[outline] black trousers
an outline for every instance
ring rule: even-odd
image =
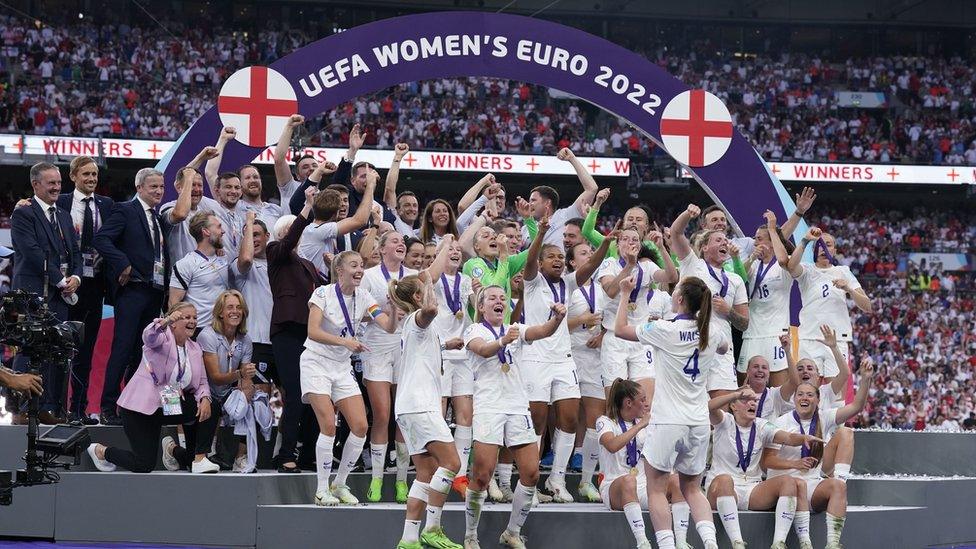
[[[106,367],[105,379],[100,401],[100,409],[103,414],[115,414],[117,401],[121,391],[122,382],[131,378],[142,358],[142,332],[149,323],[159,316],[163,302],[163,291],[142,283],[131,282],[119,290],[115,298],[115,323],[111,354]]]
[[[81,347],[73,360],[70,380],[71,388],[71,399],[68,411],[73,414],[85,415],[88,403],[88,390],[93,354],[102,318],[102,312],[105,293],[105,279],[101,273],[92,278],[84,278],[77,294],[79,298],[78,303],[69,309],[69,320],[82,322],[84,326],[84,337]]]
[[[213,439],[220,416],[219,406],[211,406],[211,417],[203,422],[196,422],[197,407],[194,396],[185,392],[182,404],[182,414],[178,416],[164,416],[161,407],[152,416],[125,409],[121,410],[123,429],[129,441],[131,451],[113,447],[106,448],[105,459],[118,466],[137,473],[148,473],[154,470],[161,451],[161,433],[163,425],[183,425],[187,445],[193,451],[177,446],[172,453],[183,468],[189,467],[196,453],[208,453]]]
[[[277,372],[280,382],[280,386],[284,391],[282,415],[279,424],[279,430],[282,440],[275,462],[279,464],[297,460],[296,450],[299,437],[303,442],[303,453],[314,460],[314,439],[318,433],[318,424],[311,407],[301,402],[300,365],[300,357],[304,349],[304,342],[307,337],[307,326],[295,323],[288,323],[285,328],[271,337],[272,345]]]

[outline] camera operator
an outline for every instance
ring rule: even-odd
[[[61,173],[55,165],[41,161],[30,168],[30,179],[34,195],[27,206],[15,208],[11,216],[11,238],[15,252],[12,286],[14,290],[22,289],[44,295],[49,310],[61,321],[69,320],[69,303],[77,302],[77,292],[82,280],[82,256],[70,214],[56,206],[61,188]],[[63,407],[64,365],[40,363],[33,365],[42,371],[45,387],[40,404],[39,421],[44,424],[60,423]],[[22,351],[14,360],[15,369],[20,372],[27,371],[29,360]]]
[[[114,471],[117,466],[139,473],[148,473],[154,469],[161,447],[160,435],[163,425],[183,425],[187,448],[172,446],[168,437],[164,441],[168,449],[164,459],[174,459],[178,467],[185,468],[197,463],[194,472],[216,472],[216,468],[205,458],[219,418],[211,416],[210,389],[200,346],[190,338],[196,327],[197,312],[194,306],[186,302],[177,302],[169,310],[167,316],[154,320],[143,332],[142,360],[133,376],[123,389],[118,400],[123,427],[132,451],[92,443],[87,450],[97,468],[102,471]]]
[[[19,392],[27,393],[40,396],[43,392],[43,381],[41,376],[27,373],[19,374],[4,367],[0,367],[0,386]]]

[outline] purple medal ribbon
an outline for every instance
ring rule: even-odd
[[[638,464],[637,436],[634,436],[626,445],[627,456],[626,457],[626,462],[629,467],[634,467]],[[621,429],[621,434],[625,433],[628,429],[624,420],[618,418],[618,422]]]
[[[773,265],[777,261],[774,256],[768,265],[764,267],[761,259],[759,259],[759,266],[757,269],[756,280],[750,293],[749,298],[752,299],[757,289]]]
[[[352,337],[355,333],[355,329],[344,299],[344,297],[341,292],[338,282],[335,286],[335,290],[344,318],[348,331],[349,337]],[[355,304],[355,290],[353,294],[354,306]]]
[[[693,316],[686,313],[683,313],[676,315],[670,320],[673,322],[679,320],[696,320]]]
[[[461,277],[460,273],[455,273],[453,292],[450,291],[446,275],[442,273],[441,278],[443,286],[445,298],[448,306],[452,314],[456,314],[461,308],[460,299],[460,289]]]
[[[824,254],[826,258],[830,263],[832,265],[836,266],[838,263],[835,257],[830,253],[828,248],[825,242],[822,237],[817,239],[814,248],[814,260],[815,262],[818,255],[820,249],[822,249]]]
[[[804,432],[802,422],[797,412],[794,409],[793,416],[798,425],[800,434],[803,435],[808,434],[812,435],[816,432],[819,414],[815,412],[811,419],[810,424],[809,432]],[[801,446],[800,449],[801,453],[801,457],[809,457],[811,454],[811,450],[806,446]]]
[[[492,334],[496,341],[501,340],[499,339],[505,335],[504,325],[501,326],[497,334],[492,326],[486,321],[482,321],[482,325],[486,327]],[[507,362],[505,354],[505,345],[502,345],[497,353],[499,361],[503,364],[506,364]]]
[[[525,322],[525,316],[524,307],[522,311],[520,314],[519,320],[520,324]],[[512,311],[514,311],[516,304],[513,299],[510,299],[510,306]]]
[[[646,297],[646,303],[649,305],[654,295],[654,290],[653,288],[649,288]]]
[[[565,304],[565,300],[566,288],[565,281],[562,279],[559,280],[559,292],[557,293],[555,285],[547,279],[543,277],[550,288],[553,295],[553,299],[555,303]]]
[[[722,285],[719,294],[723,299],[727,293],[729,284],[729,280],[723,268],[718,270],[721,272],[721,279],[718,277],[712,267],[706,261],[705,263],[711,277]]]
[[[381,261],[380,265],[381,267],[381,271],[384,276],[386,281],[390,281],[391,277],[390,273],[383,262]],[[402,263],[399,267],[398,279],[402,279],[404,275],[404,269]]]
[[[631,292],[629,298],[629,303],[636,303],[637,297],[642,286],[643,276],[643,271],[639,265],[634,265],[637,271],[637,275],[635,288]],[[626,265],[626,261],[624,259],[620,259],[619,263],[622,268]]]
[[[768,387],[763,390],[763,391],[757,405],[756,416],[758,417],[762,417],[762,413],[765,401],[769,391]]]
[[[590,313],[595,313],[595,285],[593,280],[591,278],[589,285],[590,290],[588,294],[583,286],[579,287],[580,291],[588,305]]]
[[[750,465],[755,444],[757,428],[754,422],[751,427],[750,432],[747,451],[743,454],[743,446],[740,431],[737,425],[734,425],[736,438],[736,445],[738,457],[738,465],[744,473],[746,472]]]

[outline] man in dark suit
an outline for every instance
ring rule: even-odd
[[[90,156],[79,156],[70,162],[69,177],[74,184],[74,191],[59,195],[57,206],[70,214],[75,234],[79,240],[82,257],[82,283],[78,292],[79,302],[69,308],[69,320],[82,322],[84,326],[84,342],[73,360],[71,374],[71,402],[69,408],[69,421],[86,425],[93,425],[98,423],[86,414],[88,388],[93,354],[102,318],[103,304],[107,288],[104,271],[104,262],[93,246],[94,236],[111,214],[114,204],[113,199],[94,193],[98,183],[98,166]]]
[[[82,260],[81,253],[68,213],[57,208],[56,202],[61,189],[61,176],[57,167],[46,161],[31,166],[30,177],[34,195],[27,206],[16,208],[11,217],[11,238],[15,250],[12,288],[45,294],[48,308],[62,321],[69,320],[68,303],[77,300],[76,294],[82,281]],[[63,389],[66,364],[41,364],[40,368],[44,381],[44,391],[40,405],[42,423],[57,423],[63,410]],[[27,358],[21,353],[14,361],[15,369],[22,372],[28,368]]]
[[[106,262],[109,291],[115,302],[115,324],[111,354],[106,368],[105,381],[100,401],[102,424],[121,425],[116,406],[123,379],[129,379],[141,361],[142,332],[149,323],[159,315],[164,302],[164,290],[168,285],[169,259],[163,235],[167,232],[168,221],[160,217],[155,210],[164,194],[163,173],[151,168],[142,168],[135,176],[136,197],[129,201],[118,203],[93,240],[94,247]]]

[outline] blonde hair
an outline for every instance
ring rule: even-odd
[[[186,308],[196,308],[192,303],[185,301],[180,301],[173,304],[168,308],[167,312],[167,316],[179,310]]]
[[[391,279],[388,284],[388,292],[391,300],[396,307],[404,311],[408,314],[420,309],[420,304],[416,298],[416,293],[423,290],[423,283],[418,275],[408,275],[399,280],[395,279]]]
[[[480,309],[483,304],[488,290],[492,288],[497,288],[501,290],[505,295],[505,289],[501,286],[496,284],[482,287],[480,291],[478,292],[476,302],[475,313],[474,318],[475,322],[482,322],[482,317]]]
[[[346,250],[341,252],[334,257],[330,266],[330,272],[331,282],[338,284],[338,272],[352,256],[362,257],[358,251]]]
[[[242,317],[241,322],[236,331],[237,334],[242,335],[247,333],[246,324],[248,313],[248,307],[242,294],[236,290],[225,290],[216,299],[212,314],[212,320],[211,325],[214,331],[218,333],[223,333],[223,320],[220,318],[223,313],[226,306],[226,301],[231,297],[236,297],[240,301],[242,312]]]

